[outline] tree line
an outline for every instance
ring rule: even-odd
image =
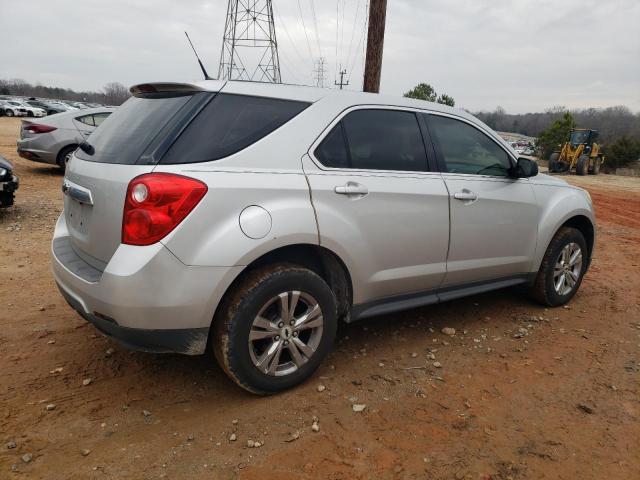
[[[128,89],[122,84],[118,82],[110,82],[105,85],[101,91],[76,91],[71,89],[65,88],[45,86],[40,84],[33,84],[21,79],[0,79],[0,95],[11,95],[23,97],[31,97],[62,100],[86,102],[93,103],[99,103],[107,105],[121,105],[130,95]]]
[[[601,143],[611,143],[624,136],[635,138],[640,138],[640,113],[634,113],[628,108],[623,105],[599,109],[593,108],[569,110],[563,107],[554,107],[540,113],[508,114],[502,107],[498,107],[492,112],[477,112],[473,114],[494,130],[520,133],[528,136],[539,137],[542,132],[555,122],[561,119],[566,113],[570,113],[577,127],[594,129],[599,131]]]
[[[634,113],[624,105],[598,109],[593,108],[569,110],[563,107],[554,107],[540,113],[508,114],[500,106],[492,112],[477,112],[473,114],[496,131],[514,132],[538,138],[538,147],[541,158],[548,159],[552,152],[558,150],[558,146],[567,141],[571,129],[577,127],[597,130],[599,134],[598,143],[602,146],[606,159],[603,169],[610,171],[623,167],[640,160],[640,113]]]

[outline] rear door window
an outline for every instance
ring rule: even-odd
[[[227,157],[253,144],[283,125],[309,106],[309,103],[271,98],[219,93],[213,98],[190,124],[161,159],[160,163],[165,164],[195,163],[215,160]]]
[[[416,114],[412,112],[386,109],[363,109],[348,113],[323,141],[316,150],[314,154],[323,165],[333,168],[347,168],[371,170],[409,171],[428,171],[425,147]]]
[[[342,123],[338,123],[325,138],[315,151],[314,154],[323,165],[332,168],[350,168],[349,153],[348,155],[344,136]]]

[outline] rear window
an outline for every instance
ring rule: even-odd
[[[283,125],[309,106],[309,103],[270,98],[221,93],[215,96],[189,125],[163,157],[160,163],[167,164],[195,163],[220,159],[231,155],[251,145]]]
[[[79,149],[74,154],[84,160],[103,163],[122,164],[136,164],[146,148],[157,134],[194,95],[182,95],[158,98],[132,97],[113,112],[95,132],[88,138],[88,142],[94,147],[95,153],[91,156]]]

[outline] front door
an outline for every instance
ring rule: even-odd
[[[447,116],[431,114],[427,116],[429,128],[450,197],[451,221],[451,234],[446,276],[442,286],[450,286],[509,277],[529,273],[536,245],[539,212],[529,180],[512,178],[508,174],[512,162],[506,150],[487,134],[472,124]]]

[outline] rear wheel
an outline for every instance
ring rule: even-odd
[[[77,149],[77,145],[72,145],[64,148],[60,151],[57,157],[57,161],[56,162],[63,171],[66,170],[66,166],[75,150]]]
[[[530,293],[536,300],[545,305],[554,307],[562,305],[570,301],[579,288],[588,264],[588,252],[586,242],[581,232],[575,228],[567,227],[562,227],[553,238],[548,247]]]
[[[581,155],[578,159],[576,165],[576,174],[582,176],[586,175],[588,173],[589,161],[589,156],[587,155]]]
[[[14,115],[13,111],[9,109],[8,108],[5,112],[5,115],[8,117],[13,117]]]
[[[548,166],[549,172],[557,172],[558,170],[558,160],[560,156],[561,155],[557,152],[552,153],[552,154],[549,159]]]
[[[250,272],[236,285],[222,304],[215,318],[212,333],[212,347],[218,362],[230,378],[243,388],[255,394],[270,394],[290,388],[302,382],[312,375],[332,346],[337,326],[336,301],[334,294],[324,280],[311,270],[293,265],[281,264],[264,267]]]

